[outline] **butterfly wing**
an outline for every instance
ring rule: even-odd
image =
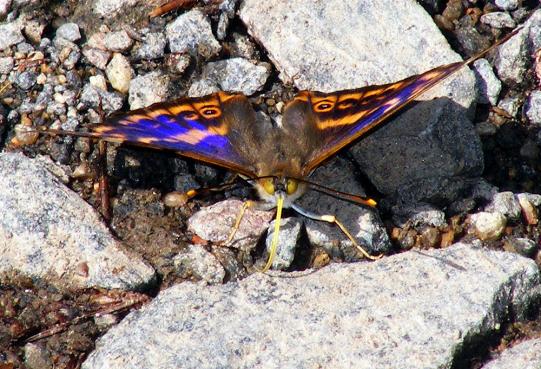
[[[373,128],[411,102],[422,93],[462,67],[464,63],[458,62],[435,68],[419,75],[413,76],[397,82],[378,86],[369,86],[362,88],[329,93],[300,91],[286,108],[284,115],[284,125],[286,130],[303,129],[308,142],[307,146],[312,146],[303,166],[303,175],[307,175],[323,161]],[[299,115],[306,121],[305,127],[299,127]]]
[[[238,144],[242,145],[242,135],[251,135],[250,127],[255,127],[255,113],[246,97],[240,94],[229,94],[222,91],[214,94],[199,98],[183,98],[168,102],[154,104],[148,107],[109,117],[104,124],[94,126],[92,137],[97,137],[109,141],[161,149],[173,150],[178,154],[223,167],[253,178],[252,164],[238,149]]]
[[[302,175],[309,175],[319,164],[370,130],[407,105],[420,95],[459,70],[464,66],[472,63],[520,32],[523,28],[518,28],[488,48],[467,60],[437,67],[426,72],[397,82],[378,86],[369,86],[358,89],[340,91],[335,93],[328,93],[301,91],[285,109],[283,126],[287,130],[294,132],[302,132],[302,139],[298,140],[300,147],[304,147],[306,154],[303,166]]]

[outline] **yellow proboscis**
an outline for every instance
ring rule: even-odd
[[[278,196],[276,206],[277,211],[276,216],[274,228],[274,232],[269,253],[269,256],[267,262],[262,271],[265,272],[269,270],[272,265],[277,249],[279,238],[279,233],[281,218],[284,199],[283,196]]]

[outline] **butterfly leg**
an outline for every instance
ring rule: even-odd
[[[235,223],[229,236],[227,239],[224,243],[226,245],[230,243],[233,239],[240,226],[240,224],[242,220],[247,209],[256,205],[256,201],[248,200],[243,203],[241,208],[237,216]]]
[[[360,252],[368,259],[373,260],[378,260],[384,255],[382,254],[375,256],[370,255],[364,248],[360,246],[344,225],[333,215],[319,215],[308,211],[301,208],[295,204],[290,205],[295,211],[304,216],[310,219],[327,222],[327,223],[336,224],[340,229],[347,237]]]

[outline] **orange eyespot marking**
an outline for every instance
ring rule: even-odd
[[[323,100],[323,101],[316,103],[313,107],[315,112],[320,113],[328,112],[332,110],[334,107],[334,103],[327,100]]]
[[[199,115],[197,113],[193,112],[189,113],[184,116],[184,119],[191,120],[195,120],[199,119]]]
[[[208,119],[217,118],[221,116],[221,110],[215,107],[203,107],[200,111],[200,112],[204,117]]]

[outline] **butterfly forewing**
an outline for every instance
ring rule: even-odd
[[[301,91],[286,109],[299,109],[299,105],[306,105],[307,124],[312,125],[312,130],[317,136],[316,143],[304,167],[304,175],[308,174],[323,161],[368,131],[405,106],[421,94],[463,66],[463,61],[438,67],[419,75],[413,76],[394,83],[376,86],[368,86],[364,88],[328,93]]]
[[[95,135],[106,140],[161,149],[172,150],[180,154],[223,167],[253,177],[252,164],[238,149],[242,139],[239,135],[240,131],[251,134],[250,127],[255,126],[255,113],[244,95],[236,94],[219,93],[199,98],[184,98],[164,103],[160,103],[119,115],[109,117],[106,122],[93,128]]]

